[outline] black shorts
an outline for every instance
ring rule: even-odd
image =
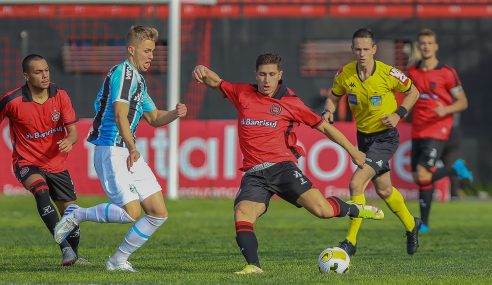
[[[368,134],[357,131],[358,149],[366,154],[366,163],[376,171],[376,177],[390,171],[389,162],[399,145],[399,134],[397,128],[392,128],[379,132]]]
[[[420,139],[412,139],[411,166],[412,172],[416,172],[417,165],[421,165],[433,173],[437,160],[440,158],[447,141],[429,138],[422,138]]]
[[[251,173],[245,174],[242,179],[240,188],[236,196],[234,203],[235,207],[240,202],[244,200],[256,202],[265,204],[268,207],[271,197],[275,194],[290,203],[300,208],[302,206],[297,203],[297,199],[305,192],[312,188],[312,183],[302,172],[295,163],[289,161],[287,162],[280,162],[268,168]]]
[[[35,166],[29,165],[31,166],[15,167],[14,171],[16,178],[22,183],[30,176],[34,174],[38,174],[42,176],[46,181],[49,188],[49,192],[50,196],[53,201],[75,201],[77,198],[75,191],[74,185],[68,170],[62,171],[64,172],[54,173],[46,172]]]

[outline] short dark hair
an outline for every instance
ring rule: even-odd
[[[280,55],[272,53],[266,53],[258,56],[256,60],[256,71],[260,65],[272,64],[276,64],[277,65],[279,70],[281,70],[281,59]]]
[[[22,64],[22,68],[23,72],[28,72],[29,68],[31,62],[35,60],[42,60],[45,58],[40,55],[36,54],[30,54],[23,59]]]
[[[376,42],[375,37],[373,31],[367,28],[359,28],[358,30],[354,32],[352,39],[352,44],[355,38],[368,38],[372,39],[373,44],[377,43]]]
[[[437,43],[437,38],[436,34],[433,30],[426,28],[422,29],[417,35],[417,40],[419,40],[421,36],[431,36],[435,38]]]

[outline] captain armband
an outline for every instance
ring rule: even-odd
[[[454,98],[456,98],[461,95],[464,91],[462,86],[460,85],[455,87],[454,87],[450,89],[450,92]]]

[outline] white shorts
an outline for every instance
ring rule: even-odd
[[[95,169],[104,190],[111,202],[119,206],[125,205],[131,201],[138,200],[142,201],[151,195],[162,190],[155,176],[145,160],[141,157],[134,163],[130,171],[128,171],[126,161],[128,157],[129,153],[127,148],[111,146],[96,146],[94,154],[94,163]]]

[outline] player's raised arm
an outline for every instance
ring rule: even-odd
[[[221,78],[213,71],[206,67],[202,65],[197,65],[194,69],[192,75],[195,80],[200,83],[202,83],[206,85],[211,88],[216,88],[218,87],[221,80]]]
[[[358,167],[362,168],[365,162],[366,155],[362,152],[357,149],[338,129],[325,121],[317,126],[317,129],[325,135],[331,140],[343,147],[350,155],[353,161]]]
[[[168,124],[179,118],[185,117],[187,113],[187,109],[186,105],[182,103],[178,103],[176,106],[176,109],[169,111],[155,109],[152,111],[143,113],[144,118],[151,126],[156,127],[160,127]]]

